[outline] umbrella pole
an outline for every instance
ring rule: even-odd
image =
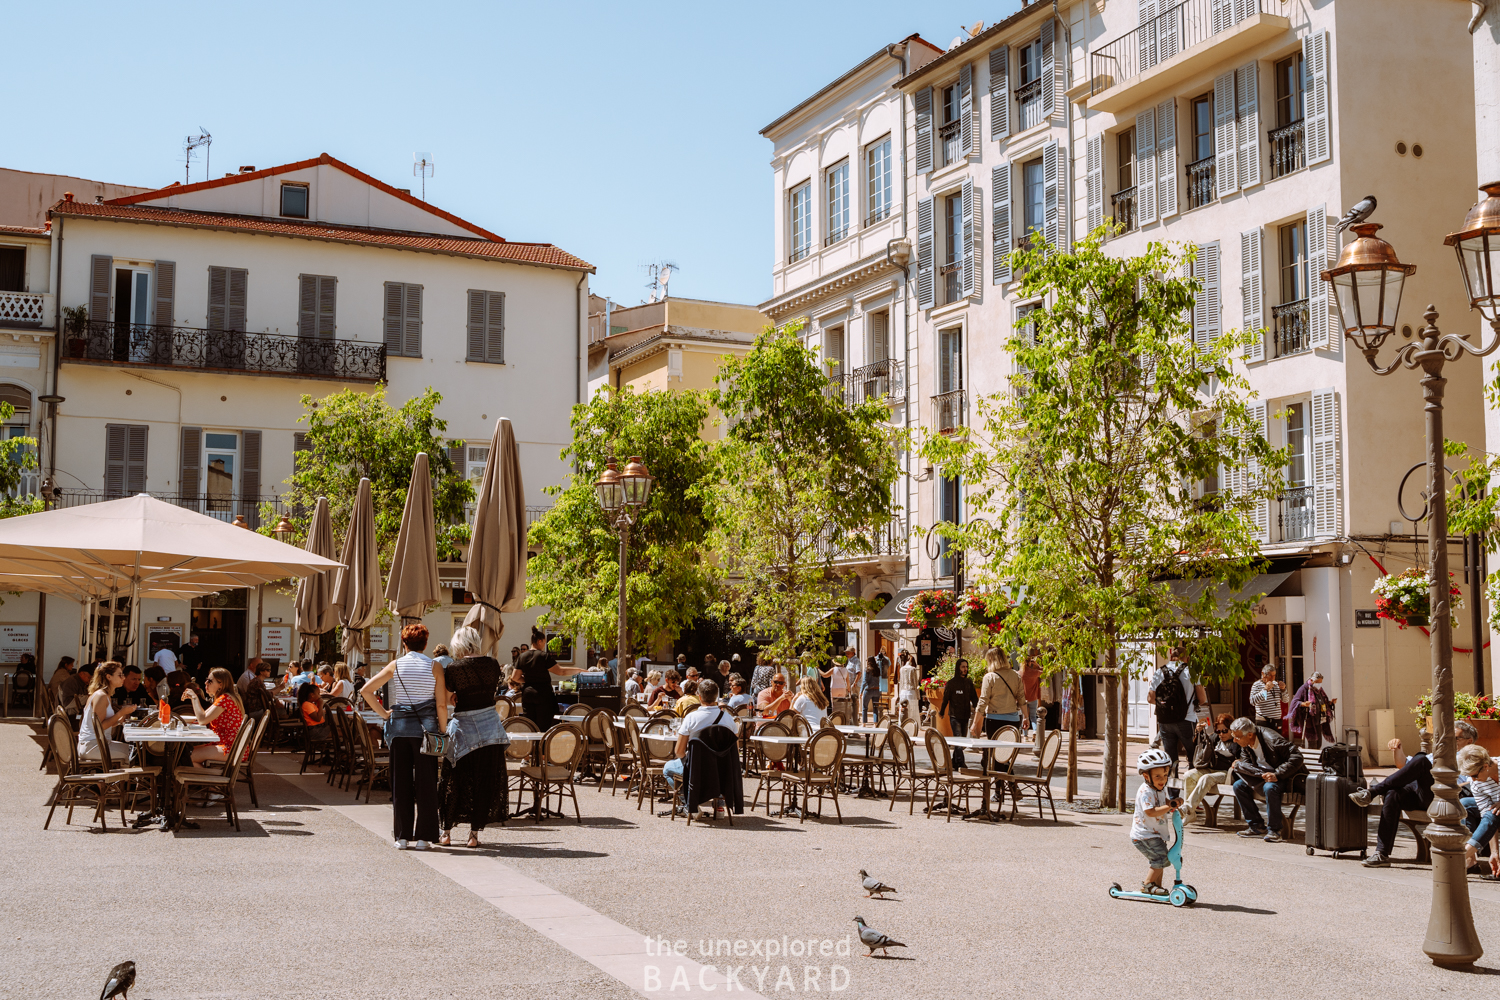
[[[107,658],[111,662],[114,658],[115,634],[115,622],[117,595],[117,588],[112,586],[109,604],[107,649],[108,653]]]
[[[125,651],[127,653],[134,640],[141,637],[143,631],[139,612],[140,600],[140,590],[139,577],[132,578],[130,598],[129,613],[127,623],[132,633],[132,641],[126,644]],[[137,662],[143,661],[143,657],[138,654],[133,657]],[[144,646],[141,652],[145,652]]]

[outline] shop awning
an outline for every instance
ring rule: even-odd
[[[923,588],[902,588],[879,612],[868,620],[867,624],[875,628],[904,630],[913,629],[907,623],[906,616],[916,595],[922,592]]]
[[[1224,614],[1232,601],[1242,601],[1271,594],[1291,575],[1290,571],[1255,575],[1242,589],[1232,591],[1226,584],[1216,584],[1211,580],[1194,579],[1169,581],[1173,592],[1192,601],[1198,601],[1209,586],[1217,586],[1216,600],[1219,613]]]

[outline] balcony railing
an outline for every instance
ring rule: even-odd
[[[1297,541],[1311,539],[1314,533],[1314,492],[1312,486],[1297,486],[1286,489],[1278,499],[1278,524],[1281,541]]]
[[[943,284],[943,303],[957,302],[961,296],[959,266],[958,262],[942,265],[939,269],[939,274]]]
[[[261,524],[260,513],[262,504],[270,504],[275,517],[294,513],[292,505],[279,496],[242,494],[228,495],[191,495],[150,491],[149,495],[164,501],[232,524],[238,516],[243,516],[248,527],[255,528]],[[63,488],[57,490],[52,506],[56,508],[74,507],[118,499],[138,491]]]
[[[1133,231],[1136,227],[1136,220],[1135,201],[1137,188],[1133,186],[1122,190],[1112,195],[1113,219],[1120,233]]]
[[[15,291],[0,291],[0,325],[14,326],[41,327],[46,319],[46,294]]]
[[[939,125],[939,135],[943,156],[943,164],[950,164],[956,162],[962,157],[961,142],[961,131],[962,123],[961,118]]]
[[[1304,298],[1272,307],[1273,325],[1274,357],[1279,358],[1311,351],[1308,323],[1308,300]]]
[[[931,397],[933,406],[933,424],[938,433],[950,433],[964,427],[966,422],[966,407],[965,390],[959,389],[937,394]]]
[[[541,506],[526,506],[528,529],[552,509],[551,504]],[[465,521],[472,526],[477,508],[477,501],[470,501],[463,504]]]
[[[878,224],[891,217],[892,207],[888,204],[874,210],[868,215],[864,221],[863,227],[868,228]]]
[[[795,263],[807,257],[810,252],[810,246],[804,246],[792,250],[788,257],[788,264]]]
[[[1273,130],[1268,133],[1271,155],[1271,178],[1276,179],[1305,167],[1305,153],[1303,120],[1299,119],[1287,125]]]
[[[854,369],[850,378],[852,395],[851,402],[856,403],[883,397],[890,401],[905,397],[905,389],[902,363],[893,359],[887,359]]]
[[[832,562],[847,564],[878,561],[878,559],[905,556],[907,547],[907,535],[905,522],[897,518],[883,527],[847,535],[835,544],[831,530],[825,529],[818,538],[816,545],[820,555]]]
[[[831,246],[845,239],[849,234],[849,229],[847,223],[839,228],[834,229],[824,238],[823,245],[825,247]]]
[[[70,338],[63,358],[73,361],[113,363],[146,367],[263,374],[342,381],[379,382],[386,380],[385,344],[328,338],[309,338],[183,327],[90,321],[85,338]]]
[[[1211,155],[1188,164],[1186,168],[1188,209],[1193,209],[1201,207],[1213,201],[1215,197],[1215,157]]]
[[[1260,11],[1261,0],[1185,0],[1090,53],[1091,92],[1096,94],[1117,83],[1133,78]]]
[[[1018,112],[1018,131],[1023,131],[1043,122],[1042,91],[1042,80],[1039,78],[1025,83],[1014,91],[1015,100]]]

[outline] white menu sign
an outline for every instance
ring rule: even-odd
[[[36,654],[37,624],[0,623],[0,663],[10,664],[20,662],[21,653]]]
[[[283,625],[262,625],[261,630],[260,655],[267,658],[273,658],[283,663],[288,662],[292,655],[292,627]]]

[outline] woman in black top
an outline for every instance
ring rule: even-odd
[[[545,635],[534,626],[531,631],[531,645],[520,656],[516,666],[523,674],[522,714],[531,720],[542,733],[555,726],[558,704],[552,685],[552,676],[567,677],[583,672],[583,668],[557,666],[555,657],[545,649]]]
[[[961,659],[956,664],[954,676],[945,683],[939,715],[947,714],[952,732],[956,735],[966,735],[974,708],[979,698],[970,676],[967,660]],[[962,748],[955,748],[953,755],[953,767],[960,768],[965,766]]]
[[[440,762],[438,789],[442,834],[439,845],[450,846],[452,828],[465,821],[471,827],[467,847],[479,847],[479,834],[487,825],[503,823],[508,817],[506,751],[508,740],[494,707],[501,674],[500,662],[491,657],[478,654],[483,640],[472,626],[456,629],[450,641],[453,662],[443,668],[445,684],[451,706],[449,732],[453,745]]]

